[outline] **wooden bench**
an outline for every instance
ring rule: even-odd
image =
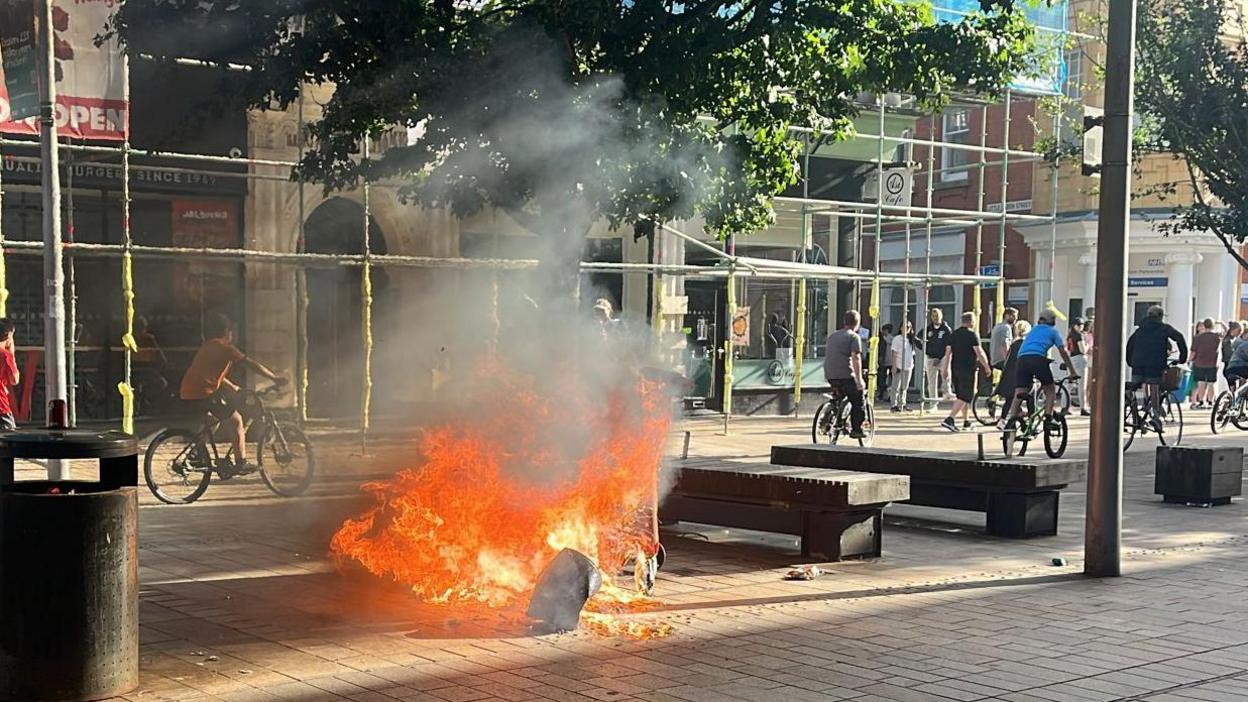
[[[735,465],[683,466],[673,468],[675,486],[661,505],[660,516],[663,521],[686,521],[800,536],[802,555],[832,561],[853,558],[879,557],[881,553],[882,511],[886,503],[909,498],[909,478],[902,476],[761,465]]]
[[[1163,495],[1163,499],[1166,503],[1221,505],[1231,504],[1231,498],[1242,494],[1243,448],[1235,446],[1205,447],[1175,447],[1157,446],[1155,472],[1155,493]]]
[[[1071,483],[1086,479],[1087,465],[1085,460],[1021,457],[999,460],[986,460],[927,451],[809,445],[772,447],[772,464],[904,475],[911,477],[910,504],[983,512],[987,513],[987,533],[994,535],[1015,538],[1056,535],[1058,522],[1059,491]]]

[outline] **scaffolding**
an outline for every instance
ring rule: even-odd
[[[918,113],[901,97],[879,95],[863,110],[877,125],[851,135],[849,143],[874,140],[873,158],[857,159],[874,170],[876,197],[826,197],[812,191],[812,158],[843,160],[844,145],[830,144],[805,127],[792,130],[803,140],[801,194],[774,198],[777,206],[800,216],[799,243],[788,260],[739,255],[738,246],[749,241],[748,234],[720,240],[671,222],[659,229],[655,238],[672,237],[714,259],[713,265],[668,260],[658,245],[649,261],[581,262],[581,275],[648,275],[651,323],[657,335],[680,328],[665,308],[665,279],[712,282],[726,292],[722,324],[722,412],[726,432],[733,413],[735,347],[731,325],[748,280],[789,282],[791,317],[795,322],[792,411],[802,408],[805,362],[818,359],[811,351],[811,283],[826,284],[828,292],[852,284],[853,307],[862,303],[861,286],[868,286],[867,317],[877,328],[881,323],[884,286],[901,290],[901,320],[909,320],[913,300],[919,323],[933,306],[932,291],[935,286],[971,286],[970,308],[985,319],[981,288],[995,286],[991,317],[998,321],[1008,300],[1007,284],[1052,280],[1058,204],[1055,191],[1048,213],[1016,212],[1010,209],[1010,173],[1018,167],[1048,169],[1056,192],[1058,164],[1045,162],[1043,153],[1012,143],[1014,112],[1018,103],[1036,104],[1037,95],[1009,91],[998,108],[976,101],[957,101],[949,109],[978,111],[980,131],[975,141],[953,140],[943,126],[943,116]],[[301,420],[309,417],[309,270],[350,269],[360,272],[361,397],[358,421],[361,444],[367,443],[372,424],[374,339],[374,270],[387,268],[490,272],[496,306],[499,274],[536,269],[538,261],[524,258],[409,255],[373,252],[371,200],[375,190],[401,187],[400,183],[364,181],[360,188],[363,216],[362,253],[319,253],[307,249],[306,182],[296,179],[297,217],[291,251],[236,247],[136,244],[131,219],[133,159],[157,160],[141,165],[144,172],[290,184],[291,172],[307,151],[304,98],[301,93],[294,108],[298,132],[295,159],[288,160],[135,149],[128,127],[119,145],[60,143],[74,158],[119,160],[120,168],[121,243],[77,241],[71,234],[65,250],[69,275],[71,357],[85,349],[77,344],[75,268],[84,259],[119,259],[123,324],[121,336],[103,345],[105,353],[122,353],[120,427],[132,433],[141,392],[134,385],[134,356],[142,350],[136,335],[135,262],[146,260],[277,264],[294,267],[293,305],[296,337],[294,407]],[[1013,280],[1006,277],[1007,235],[1012,223],[1051,224],[1054,228],[1048,270]],[[933,236],[940,230],[974,231],[972,271],[943,272],[933,269]],[[10,308],[7,256],[40,256],[43,243],[7,237],[3,211],[6,188],[14,190],[0,171],[0,314]],[[834,221],[827,235],[843,239],[839,221],[852,222],[851,258],[837,247],[838,260],[811,261],[816,216]],[[977,185],[972,206],[949,206],[936,203],[948,174],[973,174]],[[11,151],[33,148],[37,141],[0,136],[0,156],[6,163],[38,162],[35,157]],[[897,203],[885,203],[885,180],[900,167],[909,171],[910,191]],[[878,332],[869,339],[870,392],[875,395],[881,349]],[[985,274],[984,246],[989,227],[996,228],[997,272]],[[899,239],[905,245],[900,270],[886,270],[883,247]],[[923,231],[922,272],[913,271],[914,227]],[[1001,139],[990,139],[989,110],[1001,112]],[[926,364],[916,364],[921,403],[926,407]],[[909,119],[912,128],[889,134],[888,117]],[[70,377],[71,412],[77,412],[78,376]],[[990,170],[999,170],[994,201],[988,200]],[[1053,137],[1061,139],[1061,110],[1054,110]],[[361,142],[361,158],[371,158],[371,139]],[[122,65],[129,102],[129,61]],[[872,247],[869,266],[864,254],[867,243]],[[915,148],[923,151],[922,161],[912,158]],[[904,157],[890,161],[889,152],[900,152]],[[826,311],[831,319],[841,300]],[[71,229],[74,187],[70,186]],[[923,181],[922,193],[914,192],[914,184]],[[926,137],[915,132],[924,125]]]

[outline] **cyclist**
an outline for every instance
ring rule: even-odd
[[[1229,387],[1237,396],[1245,393],[1248,383],[1240,385],[1243,381],[1248,380],[1248,342],[1240,341],[1234,345],[1234,349],[1224,368],[1223,373]]]
[[[242,406],[239,386],[226,378],[234,364],[240,364],[282,386],[287,380],[247,356],[234,345],[234,324],[223,314],[212,314],[205,320],[205,339],[195,355],[181,382],[179,395],[182,400],[195,404],[219,421],[231,423],[234,429],[232,439],[236,469],[240,472],[254,467],[246,460],[245,445],[245,425],[241,414]]]
[[[1011,419],[1020,418],[1024,405],[1023,398],[1030,392],[1034,382],[1039,381],[1045,394],[1045,421],[1052,417],[1056,398],[1056,386],[1052,373],[1049,355],[1050,349],[1056,348],[1069,371],[1071,379],[1077,380],[1079,376],[1064,343],[1062,335],[1055,329],[1056,315],[1053,310],[1045,310],[1038,316],[1036,325],[1027,335],[1019,349],[1017,361],[1017,371],[1013,405],[1009,415]]]
[[[1164,309],[1158,305],[1153,305],[1147,311],[1146,317],[1127,341],[1126,357],[1132,372],[1132,381],[1146,387],[1151,401],[1153,425],[1160,431],[1161,386],[1168,361],[1171,340],[1178,347],[1179,355],[1177,365],[1187,363],[1188,349],[1183,334],[1164,321]]]
[[[851,438],[857,439],[865,437],[862,428],[865,419],[864,396],[865,385],[863,373],[863,342],[859,332],[861,321],[859,311],[849,310],[843,315],[843,328],[830,334],[827,338],[824,365],[825,376],[833,391],[838,391],[851,403]]]

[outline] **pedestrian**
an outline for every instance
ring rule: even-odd
[[[891,381],[892,397],[891,412],[909,412],[907,394],[915,362],[915,342],[912,324],[908,320],[902,323],[901,332],[893,337],[889,353],[891,360],[892,377]]]
[[[1005,420],[1009,415],[1015,396],[1015,390],[1017,378],[1018,355],[1025,339],[1033,327],[1027,320],[1018,320],[1014,325],[1012,331],[1014,340],[1010,345],[995,393],[1003,402],[996,417],[998,429],[1005,429]]]
[[[1087,363],[1086,375],[1083,381],[1085,385],[1083,410],[1090,414],[1091,410],[1091,401],[1095,392],[1095,373],[1096,369],[1094,348],[1095,330],[1094,307],[1087,307],[1084,316],[1085,323],[1084,330],[1084,352]]]
[[[877,347],[877,385],[876,400],[883,401],[888,394],[891,382],[891,372],[892,362],[891,345],[894,337],[892,324],[886,324],[881,327],[879,341]]]
[[[0,321],[0,430],[11,431],[16,430],[16,426],[13,405],[12,389],[20,382],[20,375],[15,358],[15,344],[14,340],[15,326],[12,321],[3,317]]]
[[[929,314],[929,323],[924,332],[922,340],[925,353],[926,390],[925,399],[930,405],[929,409],[934,412],[941,397],[939,393],[940,381],[944,381],[945,400],[952,396],[949,386],[950,379],[948,366],[944,363],[946,346],[953,331],[943,319],[943,312],[938,308],[933,308]]]
[[[1217,369],[1221,344],[1221,338],[1215,330],[1215,323],[1210,317],[1198,323],[1191,345],[1191,356],[1192,374],[1196,384],[1190,405],[1190,409],[1202,409],[1212,406],[1214,399],[1214,389],[1217,383]]]
[[[863,341],[860,333],[860,314],[855,310],[848,310],[843,317],[843,327],[827,336],[824,364],[824,373],[830,387],[844,396],[851,403],[851,438],[864,438],[862,428],[865,418],[865,383],[863,373]]]
[[[1073,371],[1078,377],[1075,383],[1076,396],[1072,400],[1072,404],[1080,408],[1080,416],[1088,416],[1087,402],[1086,373],[1088,365],[1088,359],[1086,353],[1086,341],[1085,337],[1086,321],[1083,317],[1075,317],[1071,322],[1070,329],[1067,335],[1066,347],[1073,363]]]
[[[955,397],[950,413],[942,423],[942,427],[952,432],[958,432],[956,416],[962,414],[964,430],[970,428],[969,410],[976,396],[977,367],[986,376],[990,375],[991,367],[980,343],[979,337],[975,330],[976,322],[976,314],[971,311],[963,313],[961,326],[949,336],[949,340],[946,345],[945,366],[950,368]]]
[[[1007,355],[1014,339],[1013,329],[1018,319],[1018,310],[1008,306],[1003,312],[1002,319],[990,332],[990,341],[989,356],[992,368],[999,371],[1003,369]]]

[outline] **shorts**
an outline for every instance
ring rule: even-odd
[[[1132,383],[1143,384],[1159,385],[1163,382],[1163,378],[1165,373],[1165,367],[1159,367],[1155,368],[1149,367],[1140,368],[1132,367]]]
[[[235,412],[242,413],[242,398],[240,394],[226,388],[222,388],[208,398],[185,401],[188,408],[197,415],[210,414],[217,420],[223,420],[229,417]]]
[[[1213,383],[1217,382],[1217,367],[1211,367],[1205,368],[1197,367],[1192,370],[1193,377],[1196,382]]]
[[[1028,355],[1017,358],[1017,379],[1014,387],[1030,390],[1033,383],[1037,381],[1043,386],[1049,386],[1054,384],[1050,360],[1045,356]]]
[[[1248,380],[1248,366],[1226,367],[1223,374],[1229,385],[1233,386],[1243,380]]]
[[[954,367],[951,370],[953,392],[958,400],[968,403],[972,403],[974,401],[977,370],[974,368],[967,369]]]

